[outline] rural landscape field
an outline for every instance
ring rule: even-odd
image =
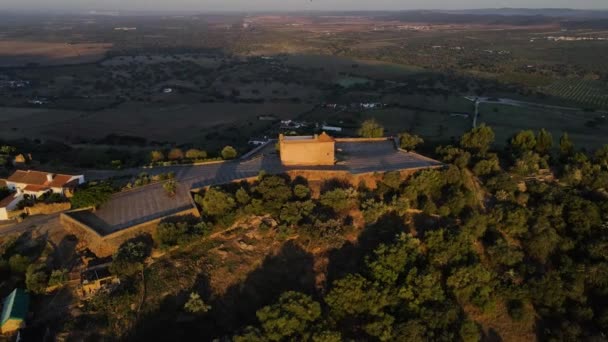
[[[551,8],[547,0],[531,0],[530,8],[473,9],[465,0],[442,3],[434,0],[341,4],[313,0],[298,4],[273,0],[256,3],[223,2],[217,12],[196,6],[220,6],[206,0],[195,6],[187,1],[134,3],[52,0],[47,4],[10,0],[6,10],[0,3],[0,300],[0,341],[172,341],[191,340],[236,342],[287,341],[333,342],[346,341],[607,341],[608,329],[608,10],[577,3],[578,9]],[[403,8],[438,6],[442,10],[394,10],[403,2]],[[487,1],[497,7],[512,2]]]

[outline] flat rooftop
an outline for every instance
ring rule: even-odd
[[[114,194],[110,200],[95,211],[84,211],[70,212],[69,215],[92,228],[102,235],[109,234],[132,226],[150,221],[166,216],[172,215],[192,208],[193,204],[190,195],[189,187],[178,182],[175,196],[169,196],[163,187],[163,183],[157,183],[127,191]]]

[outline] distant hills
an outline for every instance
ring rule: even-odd
[[[608,19],[608,10],[582,10],[562,8],[543,8],[539,9],[519,8],[500,8],[496,9],[482,9],[464,10],[442,11],[438,11],[443,13],[460,14],[485,15],[519,16],[542,16],[547,17],[568,18],[591,19]]]

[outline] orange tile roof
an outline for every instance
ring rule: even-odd
[[[323,132],[318,136],[317,141],[320,142],[335,142],[335,139],[327,134],[328,133]]]
[[[64,187],[70,180],[73,176],[69,175],[59,174],[54,174],[45,172],[30,170],[16,170],[7,180],[11,182],[20,183],[30,185],[50,187]],[[52,174],[53,176],[52,180],[49,182],[47,175]]]
[[[50,189],[48,186],[36,185],[29,184],[24,187],[24,191],[28,191],[35,192],[45,191]]]

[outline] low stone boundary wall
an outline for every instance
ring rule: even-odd
[[[382,179],[385,172],[370,172],[357,174],[353,174],[348,171],[336,171],[314,170],[307,171],[301,170],[294,170],[286,172],[292,180],[299,176],[307,179],[311,183],[320,183],[331,180],[339,180],[349,184],[354,187],[358,186],[363,182],[365,186],[371,189],[377,188],[378,184]],[[419,171],[423,169],[429,169],[427,167],[393,171],[395,172],[399,172],[403,178],[407,178]]]
[[[71,204],[68,202],[64,202],[60,203],[38,203],[31,207],[25,207],[24,210],[28,215],[35,215],[42,214],[47,215],[56,213],[64,211],[71,209]]]
[[[386,141],[393,140],[393,138],[391,137],[383,137],[381,138],[335,138],[336,143],[337,142],[373,142]]]

